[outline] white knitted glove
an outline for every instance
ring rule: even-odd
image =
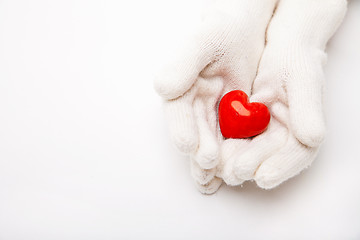
[[[275,187],[287,179],[292,177],[310,165],[317,153],[318,147],[324,136],[324,123],[322,111],[322,90],[324,79],[322,67],[326,60],[326,55],[324,51],[326,44],[341,22],[346,12],[346,0],[280,0],[267,31],[267,43],[259,67],[258,74],[254,83],[252,101],[264,102],[269,108],[272,118],[267,131],[244,144],[243,140],[226,140],[222,146],[224,166],[224,172],[233,170],[233,174],[224,175],[224,179],[228,184],[235,185],[241,184],[244,180],[255,179],[258,185],[263,188],[268,189]],[[238,142],[239,147],[234,147],[234,142]]]
[[[266,29],[275,7],[276,0],[221,0],[210,9],[196,35],[184,48],[180,48],[179,53],[155,80],[155,87],[157,91],[165,100],[165,110],[169,123],[171,135],[174,142],[180,150],[191,155],[191,162],[192,174],[199,188],[202,193],[211,193],[217,190],[221,183],[221,179],[215,177],[216,173],[216,168],[220,162],[219,147],[223,137],[219,131],[216,108],[218,101],[222,95],[231,90],[240,89],[250,94],[252,83],[255,78],[259,62],[264,47]]]

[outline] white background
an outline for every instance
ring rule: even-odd
[[[190,175],[188,161],[171,145],[161,107],[161,100],[153,90],[152,81],[156,72],[166,61],[168,51],[182,41],[199,17],[205,1],[168,1],[164,0],[140,1],[82,1],[78,0],[40,1],[0,0],[0,239],[46,239],[290,239],[360,239],[360,79],[360,1],[351,1],[345,21],[328,47],[329,59],[325,70],[327,79],[325,100],[328,135],[317,159],[310,168],[297,177],[270,191],[261,190],[254,182],[235,188],[223,186],[215,195],[205,196],[198,193]]]

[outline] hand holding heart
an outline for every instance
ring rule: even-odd
[[[321,105],[323,78],[322,66],[325,58],[324,50],[327,42],[341,22],[346,10],[346,0],[321,0],[317,1],[307,0],[271,0],[267,1],[253,0],[238,1],[234,0],[218,1],[209,12],[198,32],[185,48],[180,48],[178,57],[168,65],[155,81],[155,89],[165,100],[164,106],[173,140],[180,150],[189,154],[191,159],[191,171],[200,191],[204,193],[212,193],[216,191],[223,180],[229,185],[238,185],[247,180],[254,179],[260,187],[268,189],[276,186],[297,174],[312,163],[324,134],[324,124]],[[232,90],[241,90],[250,96],[250,102],[262,102],[267,106],[272,116],[268,128],[261,134],[251,139],[224,139],[220,131],[217,108],[220,98]],[[238,102],[231,107],[243,112],[250,111]],[[237,130],[232,129],[224,134],[230,136]],[[227,127],[230,123],[219,122]],[[254,127],[254,133],[261,133]]]

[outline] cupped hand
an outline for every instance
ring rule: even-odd
[[[189,154],[191,161],[191,172],[201,193],[214,193],[223,181],[216,177],[224,164],[220,157],[220,148],[223,138],[219,130],[217,115],[217,105],[220,98],[229,91],[236,89],[240,89],[249,94],[256,75],[258,66],[265,43],[265,34],[267,26],[275,8],[276,0],[224,0],[217,3],[208,11],[201,26],[196,34],[185,47],[181,48],[176,58],[168,63],[167,67],[158,75],[155,81],[155,87],[160,96],[164,98],[164,108],[169,124],[170,131],[174,144],[183,152]]]
[[[325,46],[341,22],[346,12],[346,0],[320,0],[316,1],[310,0],[281,0],[278,5],[267,31],[267,37],[266,46],[259,65],[258,73],[253,85],[251,100],[263,102],[268,106],[272,116],[268,129],[262,134],[250,140],[245,145],[242,140],[228,139],[222,145],[222,157],[224,164],[222,176],[225,182],[231,185],[238,185],[247,180],[254,179],[261,188],[269,189],[277,186],[286,180],[296,175],[311,164],[315,158],[324,136],[325,126],[322,111],[322,89],[324,81],[323,65],[326,61]],[[237,142],[238,146],[234,147]]]

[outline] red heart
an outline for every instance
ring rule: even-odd
[[[236,90],[228,93],[224,95],[220,102],[219,107],[219,121],[220,127],[222,134],[225,138],[246,138],[254,136],[259,134],[263,132],[267,127],[269,123],[270,119],[270,113],[268,109],[264,104],[257,102],[249,103],[247,94],[240,90]]]

